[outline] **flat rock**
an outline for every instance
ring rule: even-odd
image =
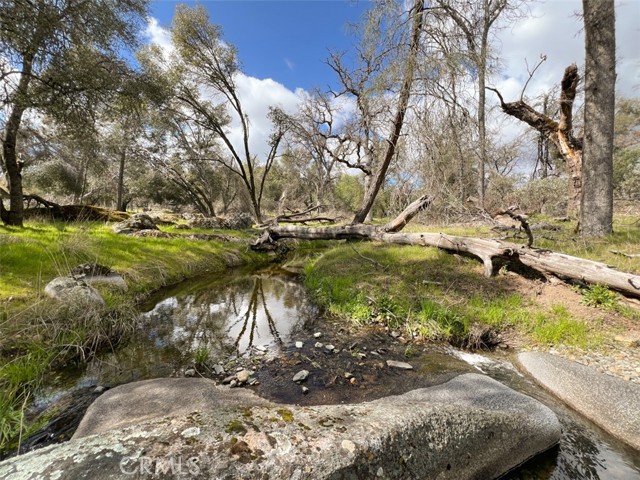
[[[559,356],[541,352],[523,352],[516,357],[521,366],[541,385],[559,398],[568,405],[610,433],[640,451],[640,385],[598,372],[591,368]]]
[[[413,366],[408,363],[399,361],[391,360],[387,360],[386,362],[388,367],[406,370],[412,370]]]
[[[100,478],[153,478],[173,461],[181,460],[183,466],[191,466],[189,478],[253,479],[258,478],[288,479],[367,478],[410,479],[493,479],[557,443],[560,437],[560,425],[552,411],[538,402],[482,375],[464,374],[442,385],[359,404],[304,407],[271,403],[250,392],[219,387],[207,379],[160,379],[124,385],[105,392],[89,409],[73,439],[69,442],[44,448],[0,463],[0,478],[95,478],[98,471]],[[142,465],[152,469],[150,475],[140,475]]]
[[[50,281],[44,288],[44,293],[50,297],[57,300],[68,304],[91,305],[101,307],[105,305],[105,301],[97,290],[86,283],[86,282],[69,277],[57,277]]]
[[[305,370],[301,370],[294,375],[292,379],[295,382],[300,382],[304,381],[308,378],[309,374],[309,371]]]
[[[158,230],[158,227],[150,216],[146,214],[138,213],[126,220],[112,226],[112,230],[116,233],[121,234],[132,234],[132,233],[144,230]]]

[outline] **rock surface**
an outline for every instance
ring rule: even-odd
[[[522,352],[517,357],[519,363],[537,382],[571,407],[607,431],[640,451],[640,385],[598,372],[591,368],[556,355],[540,352]]]
[[[145,214],[136,214],[127,220],[116,224],[112,227],[113,231],[119,234],[131,234],[138,231],[145,230],[158,230],[158,228],[150,216]]]
[[[560,425],[554,414],[540,403],[482,375],[465,374],[441,385],[361,404],[305,407],[272,404],[248,391],[226,389],[204,379],[160,379],[124,385],[105,392],[90,408],[71,442],[46,448],[0,463],[0,478],[89,478],[100,472],[99,478],[161,478],[154,474],[170,471],[175,478],[177,468],[191,478],[257,478],[308,479],[331,478],[464,479],[495,478],[556,443],[560,437]]]
[[[86,282],[69,277],[57,277],[52,280],[45,286],[44,290],[45,294],[52,298],[69,304],[80,305],[89,305],[101,307],[105,305],[105,301],[97,290],[86,283]]]

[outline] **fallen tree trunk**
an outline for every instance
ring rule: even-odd
[[[291,238],[310,240],[353,239],[372,240],[392,244],[429,246],[439,248],[454,253],[467,253],[479,258],[483,262],[485,276],[492,276],[495,272],[496,260],[520,263],[541,272],[593,284],[604,284],[615,290],[631,296],[640,297],[640,276],[618,271],[603,263],[571,256],[564,254],[496,240],[448,235],[441,233],[389,233],[382,227],[358,224],[336,227],[305,227],[285,226],[268,229],[251,247],[259,251],[264,244],[280,239]]]

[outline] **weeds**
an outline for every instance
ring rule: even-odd
[[[615,310],[618,304],[617,295],[605,285],[597,284],[596,285],[592,285],[580,291],[583,297],[582,302],[588,306],[605,308]]]

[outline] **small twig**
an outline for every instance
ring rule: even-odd
[[[349,245],[357,255],[363,259],[370,262],[375,265],[385,270],[388,268],[384,266],[375,260],[371,258],[365,256],[358,252],[353,245]]]
[[[527,70],[529,74],[529,77],[525,83],[521,92],[520,97],[520,101],[524,101],[524,94],[528,85],[530,81],[533,77],[537,69],[541,66],[543,62],[545,62],[547,58],[546,55],[541,54],[540,56],[540,60],[537,64],[532,71],[529,70],[528,63],[525,58],[525,62],[527,66]]]
[[[615,250],[610,250],[610,252],[614,254],[623,256],[629,258],[640,258],[640,254],[630,254]]]

